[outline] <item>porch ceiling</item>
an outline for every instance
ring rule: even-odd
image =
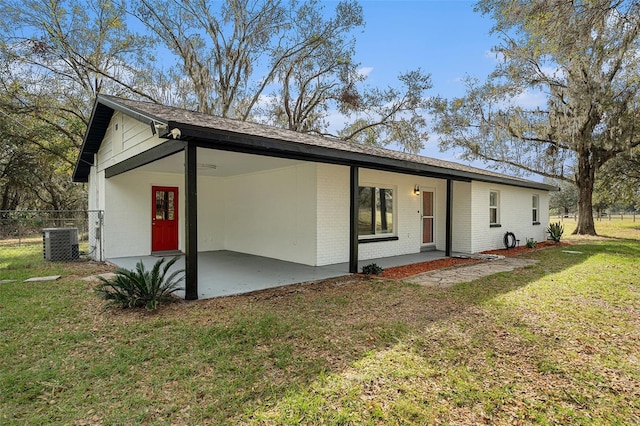
[[[273,169],[287,167],[302,163],[302,161],[293,160],[282,158],[270,157],[226,151],[222,151],[203,148],[198,148],[197,152],[198,174],[202,176],[226,177],[258,172]],[[184,174],[184,152],[180,152],[172,155],[142,166],[137,170],[155,172]]]

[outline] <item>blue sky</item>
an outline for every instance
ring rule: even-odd
[[[357,36],[357,60],[365,67],[372,67],[373,71],[369,75],[372,84],[383,83],[395,78],[399,72],[420,67],[425,71],[432,74],[434,89],[445,95],[460,95],[464,93],[458,79],[466,74],[486,76],[492,69],[496,62],[488,56],[491,47],[498,42],[497,36],[490,36],[491,20],[473,11],[474,1],[435,1],[427,0],[401,1],[379,0],[361,0],[365,17],[366,26],[363,33]]]
[[[392,0],[360,0],[364,13],[366,25],[363,32],[357,35],[356,58],[363,68],[369,69],[368,83],[375,86],[385,86],[393,83],[399,73],[420,67],[424,71],[431,74],[433,87],[427,95],[441,95],[447,98],[464,95],[464,87],[460,80],[467,74],[483,79],[494,69],[496,63],[491,54],[491,48],[499,42],[497,35],[490,35],[492,20],[472,10],[476,1]],[[431,135],[421,155],[460,162],[455,152],[441,153],[437,146],[437,135]],[[336,2],[326,1],[326,9],[332,9]],[[475,162],[474,166],[483,167],[482,163]]]

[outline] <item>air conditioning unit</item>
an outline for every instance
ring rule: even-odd
[[[43,230],[43,251],[44,259],[48,261],[70,261],[79,259],[78,232],[78,228],[48,228]]]

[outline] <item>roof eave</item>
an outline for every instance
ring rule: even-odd
[[[88,182],[89,171],[94,162],[94,156],[98,151],[114,112],[118,111],[137,120],[148,124],[151,126],[158,124],[166,126],[167,124],[166,120],[124,105],[118,102],[116,98],[104,95],[98,95],[95,101],[87,129],[72,176],[72,181],[77,182]]]
[[[557,187],[537,182],[487,175],[433,165],[351,151],[343,151],[333,148],[289,142],[283,140],[218,130],[175,121],[168,121],[168,128],[179,128],[181,132],[181,138],[195,143],[202,147],[264,155],[309,161],[317,161],[348,166],[355,166],[385,171],[463,181],[479,181],[548,191],[557,190]]]

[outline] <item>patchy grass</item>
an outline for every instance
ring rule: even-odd
[[[67,268],[73,275],[52,283],[0,285],[0,385],[0,423],[8,424],[443,424],[640,424],[640,236],[635,237],[636,224],[607,236],[604,226],[597,229],[605,237],[586,239],[566,238],[572,245],[522,253],[541,261],[536,265],[508,273],[498,274],[441,291],[389,280],[351,278],[301,286],[294,286],[242,296],[167,305],[157,312],[104,310],[91,285],[78,279],[77,266],[53,265],[36,266],[38,274],[51,275],[50,269]],[[101,265],[84,264],[84,275],[100,270]],[[1,277],[9,273],[0,266]],[[628,239],[614,238],[618,232]]]

